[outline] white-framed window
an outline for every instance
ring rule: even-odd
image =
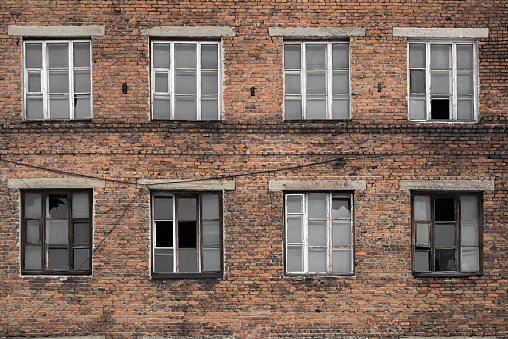
[[[28,40],[23,42],[24,68],[24,120],[83,120],[92,118],[92,78],[91,55],[91,40]]]
[[[175,41],[171,42],[163,41],[151,41],[151,108],[153,120],[220,120],[221,114],[221,54],[220,43],[207,41],[199,42]]]
[[[353,215],[352,211],[353,195],[349,193],[286,193],[285,198],[285,246],[286,274],[324,274],[346,275],[354,273],[354,264]]]
[[[162,277],[198,275],[215,275],[220,276],[222,271],[222,209],[221,194],[216,192],[186,192],[176,193],[160,191],[152,193],[151,205],[152,209],[152,277]]]
[[[334,119],[341,120],[350,119],[350,78],[349,55],[349,42],[284,42],[284,108],[285,120],[315,120]]]
[[[473,122],[478,120],[478,73],[477,46],[475,42],[425,41],[410,41],[408,45],[408,81],[409,103],[409,119],[419,121]]]

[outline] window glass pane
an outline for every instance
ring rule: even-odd
[[[169,76],[167,72],[156,72],[155,75],[155,92],[162,93],[169,93],[169,87],[168,78]]]
[[[333,99],[332,112],[332,119],[349,119],[350,115],[349,113],[350,107],[350,103],[349,99]]]
[[[210,98],[202,99],[201,102],[201,120],[217,120],[219,119],[218,114],[218,98],[216,97],[214,98]]]
[[[74,91],[77,93],[90,93],[91,91],[90,71],[88,70],[76,70],[74,73]]]
[[[25,246],[25,250],[24,254],[25,256],[24,261],[25,269],[41,269],[42,267],[42,263],[41,246]]]
[[[26,119],[29,120],[42,120],[43,118],[43,98],[38,96],[27,96],[26,103]]]
[[[469,121],[475,120],[474,119],[474,106],[473,99],[458,99],[457,104],[457,116],[458,120]]]
[[[429,224],[420,223],[416,223],[416,245],[421,246],[430,246],[430,231]]]
[[[66,71],[62,71],[58,70],[56,71],[49,71],[49,93],[69,93],[69,73]]]
[[[66,249],[55,248],[50,248],[48,251],[49,270],[67,270],[69,269],[68,264],[68,250]]]
[[[431,208],[430,203],[430,197],[428,196],[420,196],[416,195],[415,197],[414,195],[414,219],[417,220],[421,220],[423,221],[430,220],[431,215],[430,208]]]
[[[172,220],[173,218],[173,197],[169,196],[155,196],[153,200],[154,208],[154,219],[157,220]]]
[[[218,73],[215,71],[209,72],[211,71],[206,71],[208,72],[202,72],[201,75],[201,94],[204,95],[217,95],[218,93]]]
[[[461,245],[464,246],[477,246],[478,244],[478,222],[475,220],[471,221],[462,221],[461,224]]]
[[[414,253],[414,258],[415,262],[414,263],[414,268],[415,272],[426,272],[430,271],[430,257],[429,252],[425,252],[419,251]]]
[[[349,75],[348,71],[334,71],[333,74],[333,79],[332,90],[333,94],[348,94],[349,92]]]
[[[455,250],[450,250],[436,249],[435,252],[435,271],[456,271],[457,267],[456,268]]]
[[[469,44],[469,45],[458,44],[460,45],[457,45],[457,68],[460,69],[473,69],[473,45]]]
[[[455,240],[456,236],[455,231],[455,224],[449,223],[451,224],[436,224],[434,230],[434,243],[435,247],[455,247]]]
[[[220,265],[220,249],[218,248],[204,248],[203,251],[203,271],[206,272],[216,272],[221,270]]]
[[[178,199],[178,216],[179,220],[196,220],[196,198],[193,197],[189,198],[185,198],[181,197],[179,198]]]
[[[41,194],[35,193],[27,193],[24,198],[24,202],[25,216],[27,218],[37,218],[37,219],[41,217]]]
[[[306,44],[306,63],[307,69],[326,69],[326,45],[316,44]]]
[[[176,42],[174,46],[175,50],[175,68],[196,68],[196,44],[177,43]]]
[[[89,249],[87,248],[85,249],[74,249],[73,252],[73,266],[74,270],[89,270],[90,268],[89,253]]]
[[[26,241],[29,243],[39,243],[40,241],[40,228],[39,221],[28,221],[26,222],[27,226],[27,232]]]
[[[453,198],[436,198],[435,201],[435,220],[438,221],[455,221],[455,199]]]
[[[301,215],[288,215],[287,218],[287,242],[290,243],[303,243],[302,228],[303,221]]]
[[[410,44],[409,47],[409,63],[410,63],[409,67],[412,68],[425,68],[426,66],[426,48],[425,44]]]
[[[197,248],[197,236],[196,221],[178,221],[178,248]]]
[[[170,44],[168,43],[154,43],[153,46],[153,67],[158,68],[169,68],[170,66]]]
[[[40,71],[29,71],[28,74],[28,92],[41,92],[41,75]]]
[[[338,250],[334,249],[333,251],[332,264],[333,268],[333,272],[338,273],[348,273],[352,271],[351,262],[351,251],[349,250]]]
[[[327,265],[326,260],[326,249],[324,248],[309,248],[308,253],[308,258],[309,272],[325,272],[327,271],[326,266]]]
[[[66,96],[50,96],[50,118],[57,119],[69,119],[70,117],[69,98]]]
[[[302,115],[302,103],[300,98],[285,98],[285,116],[286,120],[300,120],[303,118]]]
[[[77,67],[90,67],[90,43],[88,42],[74,42],[73,46],[74,50],[74,66]]]
[[[155,249],[154,254],[154,272],[159,273],[172,273],[173,271],[173,250],[171,249]]]
[[[468,247],[466,248],[462,248],[461,259],[461,271],[464,272],[475,272],[479,271],[479,249],[476,247]]]
[[[288,213],[303,213],[302,204],[303,197],[299,195],[298,196],[294,195],[288,195],[286,198],[286,209]]]
[[[72,197],[72,217],[75,218],[88,218],[89,216],[89,194],[87,193],[75,193]]]
[[[308,194],[308,210],[309,218],[327,219],[327,194]]]
[[[413,120],[426,120],[426,103],[425,98],[419,98],[411,97],[409,101],[409,111],[410,119]]]
[[[196,94],[196,72],[182,71],[176,71],[175,78],[175,94]]]
[[[47,46],[49,65],[50,68],[68,68],[68,43],[48,43]]]
[[[26,45],[25,43],[26,65],[27,68],[42,68],[42,44],[40,43],[27,43]]]
[[[205,219],[218,219],[220,218],[219,207],[219,195],[217,194],[203,194],[202,197],[202,211],[203,215],[202,218]]]
[[[202,235],[203,239],[202,240],[203,246],[207,247],[216,246],[220,246],[220,220],[209,220],[202,222],[202,230],[203,234]]]
[[[326,119],[326,111],[327,113],[326,104],[326,98],[324,97],[318,97],[314,98],[308,98],[307,105],[307,119]]]
[[[51,245],[68,245],[68,220],[56,220],[46,219],[46,244]]]
[[[432,95],[445,94],[450,94],[451,80],[451,75],[450,71],[432,71],[431,74],[431,91]]]
[[[425,71],[423,70],[410,70],[410,93],[418,93],[423,94],[426,92],[425,83]]]
[[[471,71],[458,71],[457,78],[457,91],[459,96],[464,95],[473,95],[474,91],[473,84],[473,72]]]
[[[197,115],[196,96],[180,96],[176,98],[176,106],[175,119],[184,120],[197,120]]]
[[[91,104],[90,95],[75,95],[74,102],[74,118],[77,119],[84,119],[91,118]]]
[[[461,219],[464,220],[477,220],[478,218],[478,197],[476,196],[462,196],[460,197]]]
[[[327,224],[326,220],[322,221],[310,220],[308,222],[308,242],[310,246],[326,246],[327,244],[328,233],[327,230]]]
[[[170,118],[170,98],[168,97],[155,97],[153,103],[153,119],[158,120],[169,120]]]
[[[317,72],[313,71],[315,72],[308,72],[307,75],[307,94],[326,94],[327,87],[326,84],[326,74],[327,73],[319,71]]]
[[[300,75],[299,73],[286,73],[285,76],[285,93],[288,94],[301,94],[301,90]]]
[[[174,247],[173,240],[173,221],[155,221],[155,247]]]
[[[342,44],[333,44],[332,47],[332,65],[333,69],[348,69],[349,67],[349,45],[344,43]]]
[[[451,45],[433,44],[431,47],[431,69],[451,69]]]
[[[73,225],[73,243],[76,244],[89,244],[90,242],[90,232],[89,223],[87,222],[74,222]]]
[[[196,272],[197,270],[197,250],[195,249],[179,249],[178,252],[178,256],[179,272]]]
[[[201,47],[201,68],[204,69],[218,69],[218,45],[214,44],[202,44]]]
[[[350,214],[349,203],[349,199],[339,198],[333,198],[332,201],[332,217],[335,218],[344,219],[348,219],[352,216]]]
[[[297,246],[291,245],[293,246],[288,246],[287,251],[287,268],[286,268],[288,272],[302,272],[303,270],[303,263],[302,246]]]
[[[61,195],[52,194],[48,195],[48,209],[49,213],[48,217],[51,218],[67,218],[67,209],[68,205],[67,200],[67,195]]]
[[[350,246],[351,244],[351,226],[350,222],[338,221],[333,221],[332,236],[333,241],[332,246]]]
[[[284,68],[287,69],[301,69],[301,45],[297,44],[285,44],[284,47]]]

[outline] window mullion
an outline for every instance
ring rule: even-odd
[[[169,80],[170,99],[170,119],[173,120],[175,119],[175,94],[174,73],[175,64],[174,51],[174,42],[170,42],[170,61]]]
[[[199,41],[196,45],[196,87],[197,85],[196,92],[196,118],[197,120],[201,120],[201,44]]]
[[[74,85],[74,71],[73,58],[74,54],[73,49],[74,45],[72,42],[68,42],[68,68],[69,76],[68,74],[69,80],[69,117],[71,120],[74,119],[75,114],[74,113],[74,109],[75,107],[74,102],[75,98],[74,93],[75,92]]]
[[[327,91],[326,89],[327,97],[327,110],[326,115],[327,119],[332,119],[332,104],[333,100],[332,95],[333,73],[332,68],[332,56],[333,58],[332,49],[332,43],[328,41],[327,46],[327,68],[326,72],[327,76]]]
[[[425,58],[426,63],[425,67],[426,67],[425,71],[426,83],[426,119],[427,121],[431,120],[431,59],[431,51],[430,53],[431,48],[431,44],[429,43],[425,43],[426,48],[425,53],[426,51],[426,60]]]
[[[197,268],[197,272],[200,273],[202,272],[202,236],[201,238],[202,232],[202,212],[201,214],[202,206],[202,196],[203,195],[199,194],[196,198],[196,223],[197,221],[196,230],[196,246]]]
[[[306,60],[305,43],[301,43],[301,63],[300,67],[301,77],[301,89],[302,111],[302,118],[303,120],[307,119],[307,105],[306,84],[307,79]]]
[[[473,94],[474,96],[473,101],[474,99],[473,106],[473,119],[476,121],[480,120],[479,119],[479,100],[478,96],[479,84],[479,77],[478,56],[477,45],[476,43],[472,44],[473,50]]]
[[[326,240],[327,246],[326,254],[327,266],[326,264],[327,269],[327,273],[333,272],[333,254],[332,231],[333,218],[332,211],[332,194],[327,194],[327,242]]]
[[[50,118],[49,111],[49,106],[48,73],[48,68],[47,47],[47,43],[42,41],[42,55],[41,86],[41,90],[43,98],[43,120],[46,120]]]
[[[308,265],[308,197],[307,193],[302,195],[303,199],[303,205],[304,203],[303,210],[303,272],[307,273],[309,272]]]
[[[179,220],[177,213],[177,196],[175,193],[173,200],[173,272],[178,272],[178,266],[177,268],[178,260],[177,261],[178,257],[177,258],[178,252],[177,247],[178,245],[177,240],[178,232],[177,234],[178,224],[178,218]]]
[[[457,106],[457,79],[458,81],[457,74],[457,58],[456,49],[457,45],[456,43],[452,43],[451,49],[452,57],[452,80],[451,78],[452,84],[452,113],[451,120],[456,121],[457,121],[458,117]]]

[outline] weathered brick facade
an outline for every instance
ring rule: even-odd
[[[0,113],[2,117],[0,131],[0,338],[23,337],[104,336],[108,338],[174,337],[178,336],[234,338],[329,337],[479,336],[508,337],[508,206],[508,133],[508,8],[505,0],[495,1],[282,1],[204,1],[72,0],[66,1],[4,0],[0,6]],[[150,187],[139,183],[148,179],[186,180],[213,179],[234,180],[234,189],[223,190],[223,278],[155,279],[151,277]],[[225,26],[234,28],[236,35],[222,38],[223,67],[222,116],[220,121],[157,121],[150,119],[150,36],[141,34],[142,30],[162,26]],[[393,27],[442,28],[488,28],[488,37],[478,39],[479,121],[471,123],[421,123],[408,120],[407,38],[394,36]],[[91,37],[93,84],[93,119],[86,121],[24,121],[23,116],[23,36],[8,33],[9,26],[105,26],[105,34]],[[285,274],[284,249],[284,190],[269,188],[275,180],[291,181],[352,180],[365,182],[365,189],[344,189],[354,195],[354,276],[292,276]],[[412,273],[412,223],[411,190],[402,188],[400,180],[493,183],[493,188],[481,188],[483,200],[481,274],[462,277],[415,277]],[[46,178],[70,179],[70,187],[79,179],[105,179],[93,189],[93,274],[83,276],[22,275],[21,270],[21,190],[35,187]],[[365,35],[346,38],[350,45],[351,120],[284,121],[283,37],[268,33],[272,27],[365,27]]]

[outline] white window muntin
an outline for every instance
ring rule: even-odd
[[[64,120],[91,119],[93,110],[92,77],[92,57],[91,44],[90,40],[28,40],[23,42],[23,48],[24,90],[23,106],[24,118],[27,120]],[[57,45],[60,44],[67,44],[67,67],[49,67],[48,45]],[[65,71],[66,69],[68,73],[68,93],[50,93],[49,74],[50,71]],[[64,117],[53,117],[51,113],[50,96],[59,96],[63,98],[67,97],[69,113]],[[29,67],[27,64],[27,45],[41,45],[41,65],[38,67]],[[74,50],[75,44],[88,44],[88,66],[75,66],[74,62],[75,56]],[[28,99],[37,98],[42,99],[42,113],[40,117],[32,118],[28,116]],[[75,72],[89,72],[89,77],[85,80],[89,82],[88,91],[76,91]],[[30,81],[29,74],[39,73],[40,81],[39,91],[33,91],[30,85]],[[78,115],[76,106],[82,98],[89,101],[78,108],[86,110]]]
[[[349,42],[328,42],[316,41],[314,42],[285,42],[284,47],[291,45],[300,46],[300,68],[286,68],[285,59],[283,55],[284,83],[284,116],[285,120],[301,120],[321,119],[311,117],[308,113],[308,100],[316,96],[307,94],[307,58],[306,47],[313,45],[326,45],[325,77],[326,89],[324,95],[326,98],[326,110],[324,119],[350,119],[351,115],[351,90],[350,67],[350,55]],[[333,68],[333,46],[338,44],[347,46],[347,67]],[[347,93],[334,93],[333,82],[333,78],[334,72],[347,72]],[[301,119],[290,118],[287,109],[287,101],[292,99],[300,101]],[[287,93],[288,86],[287,79],[287,75],[299,75],[300,79],[300,91],[298,94],[294,93]],[[339,117],[334,117],[333,107],[334,100],[340,101],[347,101],[346,112]],[[340,105],[336,103],[337,108]]]
[[[222,57],[221,44],[218,42],[213,42],[203,41],[199,42],[193,41],[151,41],[151,109],[152,119],[157,120],[220,120],[221,117],[222,105],[221,99],[222,95],[222,67],[221,69]],[[176,98],[179,96],[183,97],[187,94],[175,94],[175,44],[190,44],[196,46],[196,59],[195,94],[189,94],[196,96],[196,112],[193,119],[182,119],[177,116],[176,111]],[[202,51],[201,47],[205,45],[213,45],[217,46],[217,69],[203,69],[201,61],[202,55]],[[217,71],[217,94],[213,95],[208,95],[202,92],[202,71]],[[154,67],[154,45],[161,44],[165,44],[169,46],[169,67]],[[169,99],[169,115],[166,117],[156,117],[154,112],[155,108],[155,101],[158,99]],[[202,102],[208,99],[213,99],[217,100],[216,110],[217,109],[216,116],[208,118],[204,116]],[[167,74],[167,91],[157,91],[156,86],[156,74]]]
[[[170,193],[159,192],[152,195],[152,201],[151,203],[152,213],[152,264],[153,266],[151,271],[154,272],[156,271],[156,266],[157,256],[167,256],[171,253],[173,263],[172,264],[172,271],[164,272],[160,273],[171,273],[176,272],[177,265],[176,244],[176,230],[175,223],[176,219],[175,217],[176,213],[175,200],[175,195]],[[157,247],[157,221],[168,222],[172,222],[172,246],[161,246]],[[156,218],[156,208],[155,199],[159,197],[164,198],[171,198],[171,218]]]
[[[316,193],[291,193],[285,195],[285,244],[286,272],[289,274],[331,274],[335,275],[344,274],[353,274],[354,270],[354,244],[353,221],[353,198],[352,194],[346,193]],[[309,232],[309,222],[314,220],[309,215],[309,197],[313,195],[326,195],[326,246],[316,246],[311,244]],[[316,271],[310,269],[309,256],[309,250],[318,250],[321,248],[326,248],[326,260],[325,269]],[[346,218],[334,218],[332,214],[332,204],[334,199],[347,200],[349,203],[349,216]],[[334,237],[333,230],[334,222],[341,222],[349,227],[349,239],[344,243],[334,243]],[[290,241],[295,238],[289,234],[290,230],[289,221],[291,217],[301,218],[301,239],[298,241]],[[302,270],[294,270],[290,268],[290,259],[291,250],[299,247],[302,249],[301,258]],[[334,264],[333,260],[335,251],[340,251],[350,257],[346,264],[347,269],[340,268],[334,269]],[[296,197],[300,199],[301,203],[301,208],[300,212],[290,212],[288,209],[288,200],[292,197]],[[336,267],[339,267],[339,263],[335,263]]]
[[[408,42],[407,55],[407,72],[408,112],[409,120],[418,121],[473,122],[477,122],[479,109],[478,92],[479,85],[478,78],[478,54],[476,42],[467,40],[461,41],[457,41],[435,40],[431,41],[425,40],[412,40]],[[431,102],[432,98],[431,85],[431,45],[447,45],[451,46],[451,65],[450,92],[449,96],[450,100],[450,118],[441,120],[439,119],[432,119],[431,110]],[[473,92],[472,96],[473,106],[472,119],[459,119],[458,114],[458,92],[457,88],[458,84],[457,71],[458,73],[457,60],[457,46],[468,45],[472,47],[473,79]],[[424,118],[415,118],[411,113],[411,100],[419,97],[411,94],[411,70],[420,69],[425,72],[425,92],[424,99],[425,103]],[[416,45],[418,44],[425,45],[425,68],[410,67],[410,48],[412,44]]]

